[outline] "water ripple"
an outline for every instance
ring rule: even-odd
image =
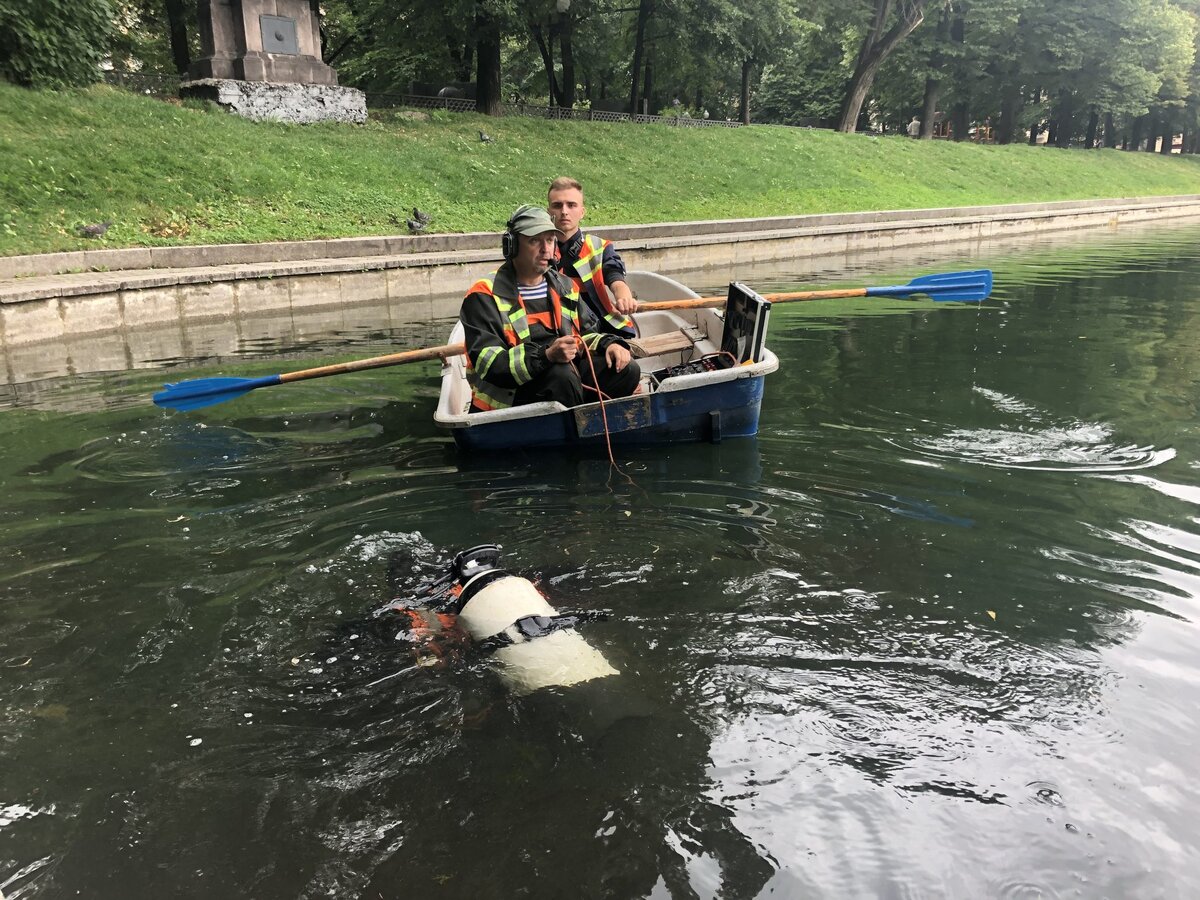
[[[976,392],[987,398],[1001,412],[1020,416],[1025,421],[1020,428],[950,428],[940,435],[917,437],[907,441],[888,437],[887,442],[907,452],[914,451],[929,457],[997,468],[1043,471],[1096,472],[1105,473],[1131,471],[1159,466],[1175,458],[1175,449],[1114,443],[1111,439],[1113,428],[1105,423],[1079,421],[1044,424],[1046,417],[1033,406],[999,392],[976,387]]]

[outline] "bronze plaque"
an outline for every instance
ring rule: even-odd
[[[292,18],[269,15],[260,15],[260,26],[264,51],[268,53],[287,55],[299,55],[299,51],[296,20]]]

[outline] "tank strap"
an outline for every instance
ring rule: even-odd
[[[506,647],[531,641],[558,631],[573,629],[586,622],[606,618],[606,614],[598,612],[563,614],[552,616],[528,615],[520,618],[500,632],[476,643],[476,648],[483,653],[490,653]]]

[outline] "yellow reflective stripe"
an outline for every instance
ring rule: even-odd
[[[606,313],[604,317],[606,321],[618,328],[633,328],[633,321],[628,317],[622,316],[620,313],[614,312],[612,313]]]
[[[477,373],[480,378],[486,377],[486,373],[488,372],[495,361],[503,351],[499,346],[489,346],[480,351],[476,365],[476,369]]]
[[[476,379],[472,384],[474,398],[481,399],[485,401],[481,405],[491,409],[501,409],[511,407],[515,396],[515,392],[496,388]]]
[[[532,377],[528,371],[525,359],[525,350],[526,344],[523,343],[509,350],[510,364],[510,370],[518,384],[526,384]]]
[[[596,350],[599,342],[603,336],[596,333],[592,333],[583,336],[583,340],[586,346],[587,346],[592,350]]]

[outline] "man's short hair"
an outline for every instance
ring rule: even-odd
[[[583,188],[579,181],[573,178],[565,176],[554,178],[548,189],[548,193],[559,190],[572,189],[577,190],[583,193]]]

